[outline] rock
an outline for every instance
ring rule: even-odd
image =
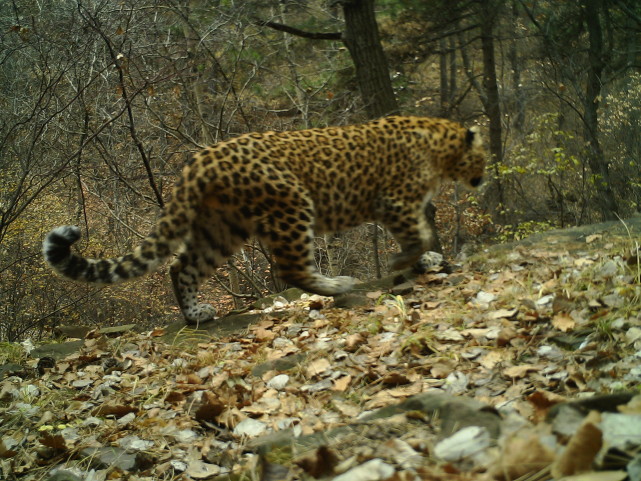
[[[402,283],[393,287],[390,291],[391,294],[396,295],[406,295],[412,293],[414,289],[415,283],[411,281],[407,281],[407,282]]]
[[[412,397],[400,404],[383,408],[363,418],[365,420],[380,419],[404,412],[413,411],[421,411],[431,418],[436,412],[441,420],[441,437],[449,436],[458,430],[470,426],[486,427],[492,439],[497,439],[500,433],[500,424],[501,418],[496,410],[480,402],[473,399],[437,392],[420,394]]]
[[[254,302],[249,308],[256,309],[264,309],[273,306],[275,301],[279,298],[284,298],[286,302],[291,302],[299,299],[306,292],[302,290],[297,288],[290,288],[278,293],[274,294],[260,299]]]
[[[63,468],[59,468],[61,469],[52,470],[52,474],[46,478],[49,481],[82,481],[83,479],[82,477],[69,470]]]
[[[22,365],[13,362],[9,362],[0,366],[0,380],[4,379],[5,377],[9,377],[14,375],[18,375],[22,374],[25,369]]]
[[[285,374],[281,374],[274,377],[268,381],[267,386],[271,388],[275,389],[279,391],[285,388],[289,381],[289,376]]]
[[[103,469],[111,467],[117,467],[124,471],[128,471],[133,470],[136,466],[136,454],[129,453],[124,449],[116,447],[101,447],[97,448],[93,447],[89,447],[79,451],[82,458],[90,459],[91,466],[97,469]]]
[[[491,443],[490,435],[486,428],[475,426],[470,426],[459,430],[451,436],[442,440],[434,446],[434,452],[435,456],[446,461],[453,462],[462,460],[473,456],[489,447]]]
[[[333,481],[376,481],[388,479],[394,474],[395,470],[392,466],[379,459],[372,459],[340,475],[333,478]]]
[[[57,360],[61,359],[80,350],[84,343],[83,339],[78,341],[74,341],[59,343],[43,344],[30,352],[30,357],[34,358],[51,357]]]
[[[255,437],[261,435],[267,431],[267,425],[260,421],[251,418],[247,418],[239,423],[234,429],[234,434],[238,436],[242,436]]]
[[[306,354],[302,353],[299,353],[264,363],[257,366],[252,369],[252,376],[261,377],[268,371],[287,371],[300,365],[306,358]]]
[[[617,412],[618,406],[628,403],[636,394],[631,392],[623,392],[614,394],[596,395],[592,397],[570,402],[557,404],[550,409],[546,418],[547,422],[552,424],[557,416],[562,413],[567,408],[575,410],[586,416],[590,411],[595,410],[601,412]]]
[[[471,426],[477,426],[485,429],[491,439],[497,439],[500,433],[500,426],[501,418],[493,408],[475,400],[451,395],[439,392],[416,395],[396,405],[385,407],[359,418],[358,422],[352,425],[344,426],[327,431],[296,437],[291,429],[276,432],[248,441],[247,448],[264,453],[282,446],[294,444],[303,449],[312,449],[327,444],[329,440],[341,439],[353,432],[358,432],[369,424],[373,425],[382,420],[401,414],[418,411],[424,414],[426,419],[431,419],[436,415],[441,421],[441,438],[447,437],[464,428]]]

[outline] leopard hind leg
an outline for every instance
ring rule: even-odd
[[[199,287],[203,281],[210,277],[215,269],[224,265],[226,261],[235,251],[237,246],[242,245],[242,239],[236,238],[238,236],[221,236],[221,231],[228,231],[219,225],[215,227],[202,227],[194,230],[190,239],[170,267],[170,274],[176,299],[187,324],[194,325],[214,320],[216,315],[216,310],[211,304],[198,302]],[[215,229],[217,235],[213,236]]]

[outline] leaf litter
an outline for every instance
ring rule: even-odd
[[[245,331],[219,338],[186,329],[168,341],[162,328],[141,334],[130,332],[115,338],[92,334],[79,351],[42,368],[35,358],[0,381],[0,468],[4,479],[37,480],[44,479],[131,480],[181,479],[258,480],[332,479],[337,480],[542,480],[641,479],[641,292],[629,241],[600,234],[571,249],[565,244],[543,243],[480,255],[446,274],[439,266],[418,277],[410,293],[401,297],[374,290],[365,294],[365,305],[347,309],[334,307],[332,298],[303,295],[300,300],[278,304]],[[440,406],[423,410],[410,403],[436,394]],[[481,420],[497,419],[496,429]]]

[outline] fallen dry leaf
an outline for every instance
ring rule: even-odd
[[[312,452],[307,454],[300,458],[294,460],[294,463],[300,467],[309,475],[316,479],[323,477],[331,476],[334,472],[334,470],[340,459],[334,451],[324,446],[322,446]]]
[[[518,431],[507,437],[503,442],[501,448],[501,454],[496,464],[492,466],[489,472],[491,479],[502,481],[512,481],[518,479],[527,479],[527,476],[545,470],[554,460],[555,454],[551,449],[541,442],[541,437],[548,434],[536,428],[529,428]]]
[[[430,373],[431,377],[438,379],[443,379],[447,377],[456,367],[456,362],[449,360],[451,361],[443,360],[445,361],[435,363],[430,369]]]
[[[538,371],[542,369],[542,366],[538,365],[527,364],[518,365],[509,367],[502,370],[503,375],[515,379],[524,378],[529,372]]]
[[[498,347],[504,347],[508,345],[512,340],[518,338],[518,332],[514,327],[510,326],[505,327],[501,328],[496,339],[496,343]]]
[[[492,369],[498,364],[504,362],[513,360],[513,353],[508,350],[492,350],[483,355],[479,362],[481,366],[485,367],[487,369]]]
[[[255,336],[258,341],[263,342],[268,341],[272,341],[275,337],[276,339],[277,334],[271,330],[264,327],[257,327],[257,328],[253,330]]]
[[[537,419],[544,419],[549,409],[553,406],[567,400],[565,397],[548,391],[538,390],[526,398],[535,407],[537,414]]]
[[[45,433],[43,437],[38,440],[43,445],[53,449],[57,451],[67,451],[67,445],[65,440],[63,436],[59,435],[52,435]]]
[[[367,409],[372,409],[396,402],[391,400],[402,398],[401,399],[420,393],[422,390],[422,382],[419,381],[409,385],[380,391],[373,396],[371,398],[366,404]]]
[[[346,339],[345,350],[349,352],[354,352],[359,347],[366,342],[366,338],[361,333],[349,334]]]
[[[497,309],[499,310],[489,312],[487,316],[491,319],[493,319],[510,318],[514,316],[518,313],[518,309]]]
[[[331,366],[330,361],[326,358],[320,358],[313,361],[307,366],[306,371],[306,375],[311,378],[318,376],[326,372]]]
[[[411,382],[406,374],[395,371],[386,374],[381,380],[384,385],[391,386],[398,386],[407,384]]]
[[[125,415],[130,413],[134,413],[139,412],[137,408],[133,406],[123,405],[117,405],[105,404],[95,409],[93,413],[94,416],[107,416],[112,415],[116,417],[121,417]]]
[[[585,241],[588,244],[592,243],[603,238],[603,235],[601,234],[594,234],[586,236]]]
[[[606,471],[590,472],[576,475],[568,476],[559,479],[558,481],[623,481],[629,479],[626,471],[618,470],[620,471]]]
[[[346,391],[350,384],[353,378],[349,375],[340,378],[336,380],[334,380],[334,384],[332,388],[330,388],[334,391],[342,392]]]
[[[576,323],[570,315],[563,313],[559,313],[554,316],[552,320],[552,325],[563,332],[567,332],[572,330],[576,327]]]
[[[641,394],[638,394],[631,399],[627,404],[618,406],[618,411],[625,414],[641,415]]]
[[[565,449],[557,458],[552,466],[552,475],[556,478],[560,478],[564,476],[569,476],[591,471],[593,466],[594,459],[601,448],[602,444],[602,432],[597,426],[600,421],[600,414],[593,410],[585,419],[583,423],[572,437]]]

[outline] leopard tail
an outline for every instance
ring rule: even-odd
[[[54,229],[47,234],[43,243],[43,252],[46,262],[52,267],[54,271],[66,278],[78,281],[99,284],[110,284],[122,282],[140,277],[155,271],[173,254],[177,251],[182,244],[189,231],[189,219],[185,216],[174,217],[165,215],[158,222],[152,232],[145,238],[131,252],[119,257],[104,259],[94,259],[81,256],[71,251],[71,247],[80,237],[80,229],[75,226],[61,226]]]

